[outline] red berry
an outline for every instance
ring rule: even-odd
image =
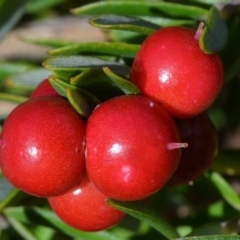
[[[167,185],[171,186],[175,186],[179,185],[186,184],[196,179],[201,176],[204,172],[208,170],[212,163],[216,154],[218,146],[218,139],[217,132],[213,124],[205,112],[199,115],[190,119],[183,120],[175,120],[178,127],[182,141],[187,142],[189,146],[185,149],[182,149],[182,155],[177,169]]]
[[[179,148],[170,150],[169,144],[179,142],[179,136],[174,121],[159,104],[143,96],[120,96],[105,102],[95,109],[89,119],[87,124],[86,137],[86,146],[87,150],[86,159],[86,166],[89,177],[97,188],[106,195],[111,198],[124,201],[128,201],[142,199],[151,195],[160,189],[168,180],[176,169],[181,152]]]
[[[84,147],[83,143],[85,132],[85,125],[82,119],[68,102],[60,97],[41,97],[31,99],[17,106],[10,114],[7,118],[3,126],[1,140],[1,149],[0,164],[5,177],[16,187],[30,194],[42,197],[46,197],[59,195],[64,193],[79,183],[85,170]]]
[[[106,202],[107,197],[95,188],[86,176],[82,181],[81,184],[63,195],[57,197],[53,197],[48,199],[51,206],[55,213],[65,222],[69,225],[80,230],[87,231],[98,231],[103,230],[109,228],[118,223],[125,217],[125,213],[113,208],[109,205]]]
[[[30,98],[34,98],[42,96],[60,96],[54,88],[53,88],[48,79],[46,79],[42,81],[36,88],[32,93],[30,97]]]
[[[134,84],[146,95],[160,102],[169,113],[175,117],[184,118],[195,116],[209,107],[218,95],[221,89],[223,81],[223,67],[221,59],[217,54],[207,55],[200,49],[198,41],[194,39],[195,32],[189,28],[179,27],[170,27],[162,28],[156,31],[145,40],[132,65],[131,78]]]

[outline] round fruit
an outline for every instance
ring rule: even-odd
[[[89,178],[97,188],[107,196],[114,199],[125,201],[137,200],[145,198],[151,195],[160,189],[168,180],[176,169],[179,161],[181,149],[172,149],[172,145],[180,140],[175,123],[165,110],[157,103],[143,96],[121,96],[109,100],[100,105],[94,110],[87,123],[86,136],[86,167]]]
[[[201,176],[204,172],[208,170],[212,163],[216,154],[218,147],[218,137],[217,132],[213,124],[206,113],[203,113],[199,115],[190,119],[183,120],[175,120],[178,127],[182,141],[188,142],[188,146],[186,149],[182,149],[182,153],[178,167],[174,174],[170,180],[167,185],[170,186],[175,186],[179,185],[186,184],[196,179]]]
[[[30,98],[34,98],[42,96],[60,96],[57,92],[52,86],[49,81],[49,79],[46,79],[42,81],[36,88],[32,93],[30,97]]]
[[[113,208],[109,205],[106,202],[107,197],[95,188],[86,176],[82,181],[81,184],[63,195],[57,197],[53,197],[48,199],[51,207],[56,214],[65,222],[71,226],[80,230],[87,231],[98,231],[106,229],[111,227],[115,225],[121,221],[125,217],[125,213],[122,212]]]
[[[0,163],[2,171],[7,179],[16,187],[30,194],[42,197],[46,197],[59,195],[64,193],[79,183],[83,176],[85,170],[84,147],[85,124],[80,116],[68,102],[60,97],[40,97],[31,99],[17,106],[8,116],[3,126],[1,140],[1,152]]]
[[[223,81],[223,67],[221,59],[217,54],[207,55],[200,49],[198,41],[194,39],[195,32],[187,28],[178,26],[176,27],[168,27],[157,30],[144,41],[136,57],[132,66],[131,79],[136,86],[141,90],[143,94],[161,102],[165,109],[172,115],[179,118],[186,118],[194,116],[202,112],[210,106],[220,92]]]

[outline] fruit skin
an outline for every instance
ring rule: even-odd
[[[87,123],[86,134],[86,167],[89,178],[99,190],[109,197],[117,200],[126,201],[139,200],[147,197],[158,191],[168,180],[176,169],[180,158],[181,149],[168,150],[168,143],[179,142],[179,135],[175,124],[173,120],[165,110],[157,103],[143,96],[128,96],[122,96],[111,99],[103,103],[94,110]]]
[[[179,130],[182,141],[188,143],[188,147],[186,149],[182,149],[182,153],[179,164],[177,169],[167,184],[169,186],[176,186],[186,184],[198,178],[205,172],[209,169],[213,161],[218,149],[218,136],[217,131],[214,126],[210,119],[205,112],[190,119],[180,120],[176,120],[176,123]]]
[[[49,81],[49,79],[46,79],[42,81],[35,89],[30,96],[30,98],[34,98],[42,96],[59,96],[61,95],[57,93],[57,92],[52,86]]]
[[[65,222],[71,226],[80,230],[87,231],[98,231],[106,229],[111,227],[115,225],[121,221],[125,217],[125,213],[115,209],[108,205],[106,201],[107,197],[95,188],[93,184],[89,180],[86,176],[85,176],[79,186],[76,186],[75,188],[61,196],[49,198],[48,200],[53,211]]]
[[[30,194],[41,197],[46,197],[59,195],[64,193],[79,183],[83,176],[85,169],[84,147],[85,125],[82,119],[70,104],[64,99],[60,97],[41,97],[31,99],[17,106],[8,116],[3,126],[1,140],[1,150],[0,163],[2,171],[7,179],[17,188]]]
[[[133,63],[130,76],[132,81],[141,91],[145,95],[159,101],[170,114],[178,118],[189,118],[202,112],[210,106],[220,92],[223,81],[223,64],[218,54],[208,55],[201,51],[198,41],[194,39],[195,32],[193,30],[179,26],[162,28],[156,31],[147,38],[143,43]]]

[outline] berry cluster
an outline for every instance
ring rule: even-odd
[[[36,196],[47,198],[52,208],[58,216],[70,225],[76,228],[87,231],[96,231],[108,228],[118,223],[124,218],[125,214],[107,204],[105,200],[109,198],[122,201],[142,200],[154,194],[164,186],[175,186],[188,183],[197,178],[208,169],[212,162],[217,149],[217,133],[212,123],[204,111],[208,108],[217,96],[222,86],[223,72],[222,64],[218,55],[207,55],[200,50],[198,42],[194,37],[194,31],[181,27],[169,27],[158,30],[145,40],[133,64],[131,74],[131,80],[141,91],[143,95],[128,95],[120,96],[107,100],[95,108],[88,119],[83,119],[66,99],[58,94],[52,87],[48,80],[43,81],[32,94],[29,100],[16,107],[9,115],[4,124],[0,140],[0,164],[2,172],[12,184],[23,191]]]

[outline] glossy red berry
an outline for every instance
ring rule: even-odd
[[[46,197],[59,195],[64,193],[79,183],[83,176],[85,169],[84,147],[85,125],[82,119],[68,102],[60,97],[41,97],[31,99],[17,106],[10,114],[5,121],[2,131],[1,142],[1,150],[0,163],[2,171],[7,179],[16,187],[30,194],[42,197]]]
[[[213,124],[206,113],[203,113],[199,115],[190,119],[175,120],[178,127],[182,141],[187,142],[189,146],[185,149],[182,149],[182,153],[178,167],[174,174],[171,178],[167,185],[170,186],[175,186],[179,185],[186,184],[196,179],[209,169],[213,161],[217,151],[218,147],[218,137],[217,132]]]
[[[143,96],[121,96],[109,100],[100,105],[94,110],[87,123],[86,136],[86,166],[88,175],[90,179],[99,190],[109,197],[117,200],[128,201],[142,199],[151,195],[160,189],[170,178],[177,167],[181,151],[178,149],[172,149],[171,143],[179,142],[179,136],[174,122],[165,110],[157,103]]]
[[[60,96],[57,91],[53,88],[49,81],[49,79],[46,79],[42,81],[35,89],[32,93],[30,97],[31,98],[33,98],[43,96]]]
[[[125,213],[111,207],[106,201],[107,197],[95,188],[91,182],[85,177],[80,184],[70,191],[62,195],[57,197],[53,197],[48,199],[51,207],[56,214],[65,222],[69,225],[80,230],[87,231],[98,231],[106,229],[111,227],[115,225],[121,221],[125,217]]]
[[[131,78],[134,84],[141,90],[143,94],[148,96],[162,103],[165,109],[172,115],[179,118],[186,118],[194,116],[206,110],[213,102],[219,93],[221,89],[223,81],[223,67],[221,59],[217,54],[207,55],[200,49],[198,41],[194,37],[195,31],[184,27],[179,26],[175,27],[168,27],[157,30],[144,41],[132,65]]]

